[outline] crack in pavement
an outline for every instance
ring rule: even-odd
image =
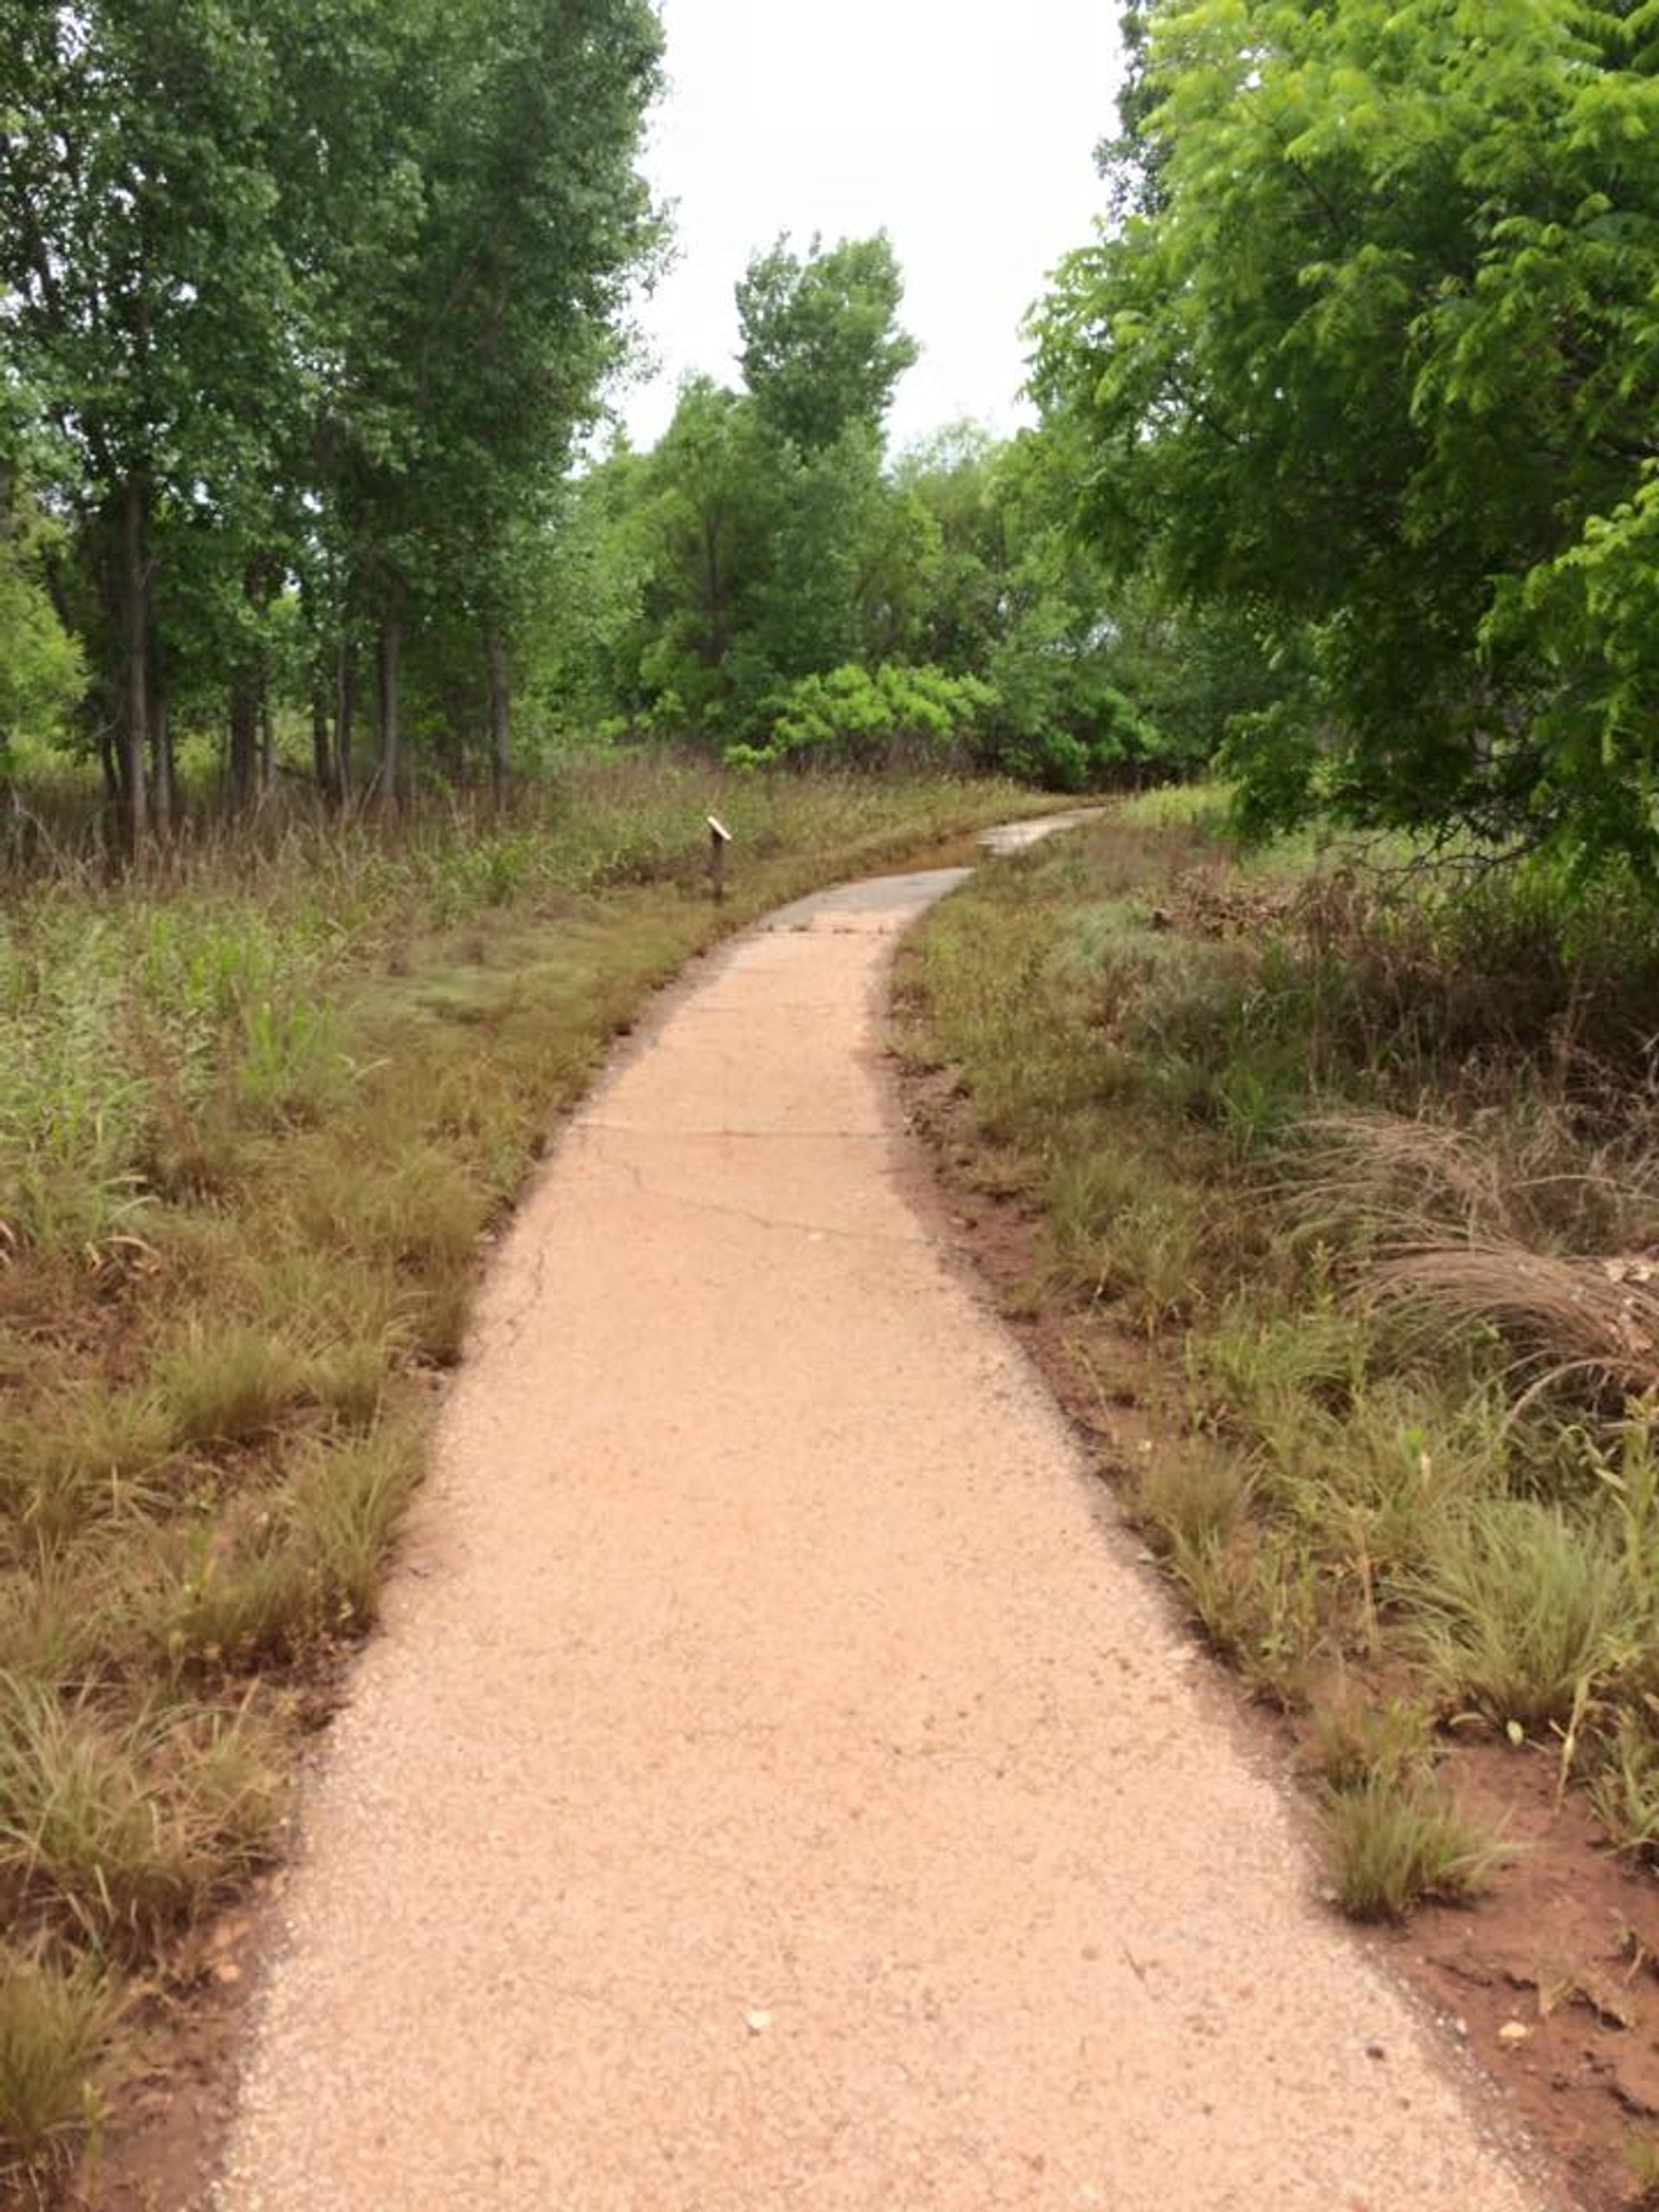
[[[747,1222],[761,1229],[804,1235],[811,1239],[839,1239],[907,1249],[936,1249],[938,1240],[919,1225],[915,1231],[886,1230],[839,1225],[746,1207],[736,1203],[686,1192],[651,1179],[642,1165],[613,1157],[605,1163],[613,1172],[627,1179],[639,1197],[654,1199],[692,1211]]]

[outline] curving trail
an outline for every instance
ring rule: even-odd
[[[1451,2082],[1417,2018],[1319,1905],[1297,1833],[1148,1580],[1100,1514],[1065,1427],[1011,1342],[947,1262],[899,1186],[905,1148],[880,1065],[880,996],[893,938],[955,874],[862,883],[785,911],[714,958],[617,1065],[566,1132],[495,1268],[387,1612],[312,1794],[277,1960],[216,2206],[224,2212],[899,2212],[1090,2206],[1141,2212],[1541,2212],[1478,2106]]]

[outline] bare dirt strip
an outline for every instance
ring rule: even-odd
[[[785,911],[708,962],[632,1044],[567,1129],[494,1268],[387,1611],[315,1779],[216,2207],[228,2212],[920,2212],[920,2208],[1082,2207],[1144,2212],[1538,2212],[1555,2201],[1435,2033],[1323,1909],[1297,1820],[1133,1554],[1046,1389],[904,1192],[911,1159],[881,1063],[882,995],[895,936],[957,876],[948,872],[859,884]]]

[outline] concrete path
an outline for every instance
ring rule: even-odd
[[[219,2212],[949,2212],[1090,2206],[1126,2212],[1533,2212],[1540,2207],[1406,2006],[1321,1908],[1293,1824],[1123,1541],[1103,1527],[1076,1449],[1039,1384],[901,1195],[902,1141],[880,1064],[880,998],[893,938],[954,876],[867,882],[785,912],[714,959],[619,1065],[567,1132],[495,1268],[390,1608],[311,1796],[286,1934],[247,2077]]]

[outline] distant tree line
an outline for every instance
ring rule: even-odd
[[[737,287],[741,386],[693,378],[652,451],[619,450],[570,484],[541,638],[540,683],[549,715],[573,728],[692,739],[742,763],[926,761],[952,755],[1065,789],[1159,772],[1205,757],[1235,709],[1256,702],[1262,671],[1247,632],[1219,618],[1202,624],[1111,578],[1100,552],[1072,528],[1080,449],[1064,424],[1002,441],[963,424],[889,461],[883,430],[896,381],[917,354],[899,321],[903,283],[889,241],[882,235],[796,251],[785,238],[755,257]]]

